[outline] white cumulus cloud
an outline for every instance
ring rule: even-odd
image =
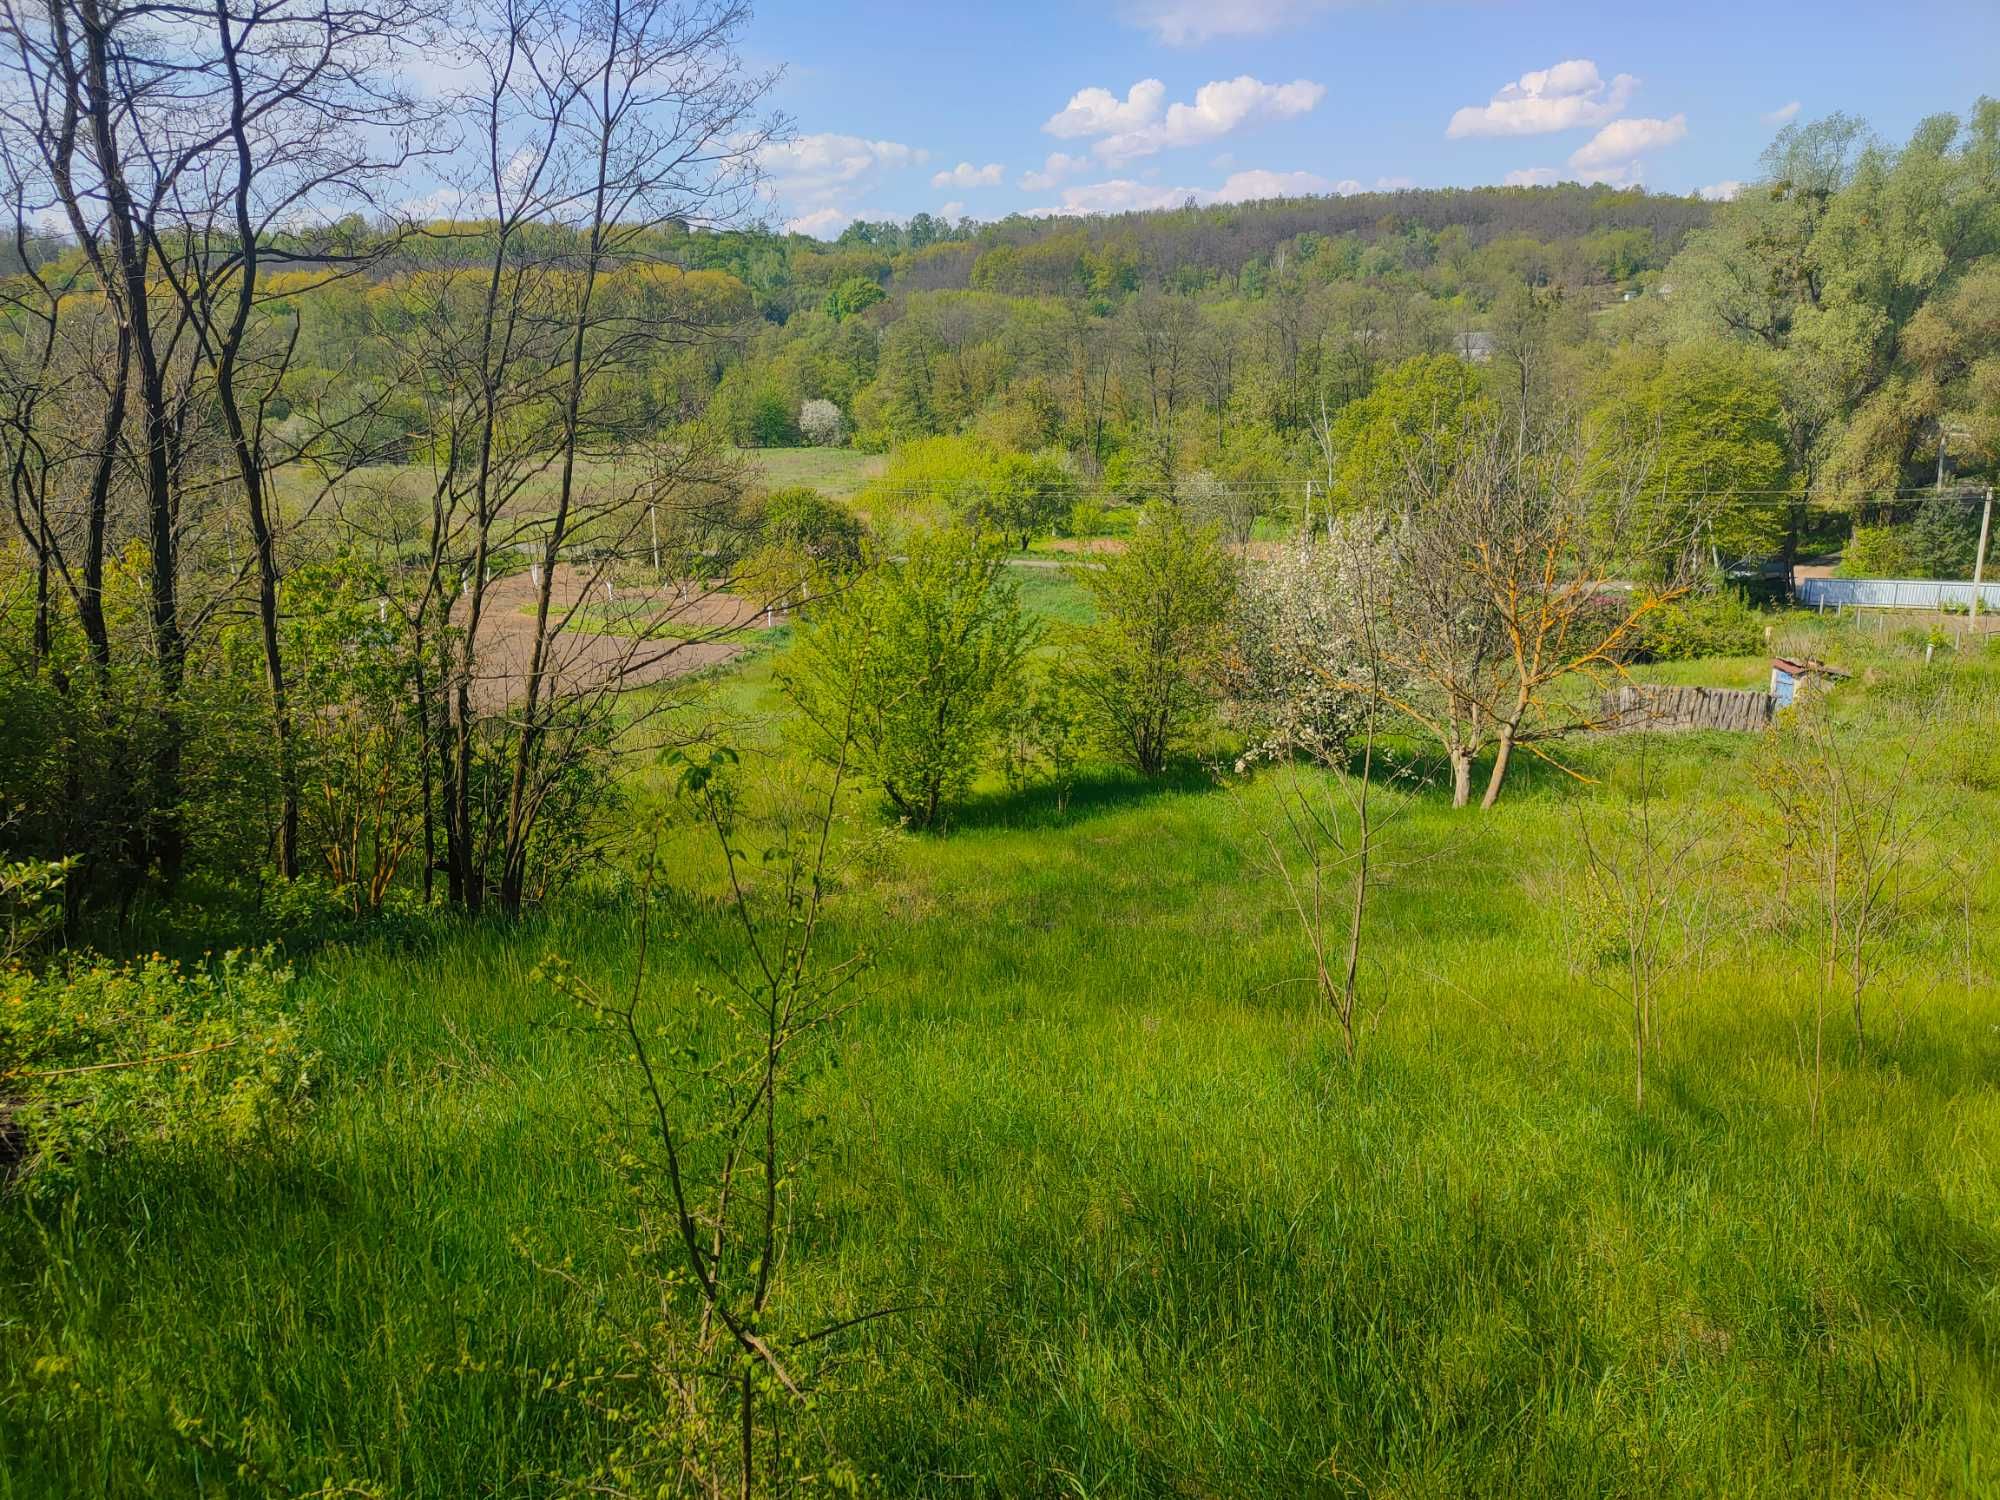
[[[1338,183],[1306,171],[1279,172],[1263,169],[1254,169],[1231,173],[1214,195],[1215,201],[1226,202],[1325,194],[1332,192],[1358,190],[1359,184]]]
[[[1532,135],[1606,123],[1622,110],[1639,83],[1633,75],[1621,73],[1606,81],[1593,61],[1575,58],[1527,74],[1497,91],[1486,105],[1464,107],[1455,112],[1446,131],[1449,138]]]
[[[965,189],[1001,186],[1004,179],[1004,167],[997,162],[979,168],[969,162],[962,161],[953,168],[935,173],[930,182],[934,188],[958,188]]]
[[[784,220],[786,229],[822,237],[833,236],[859,215],[845,205],[867,200],[886,173],[921,166],[929,160],[928,151],[901,143],[833,132],[822,132],[770,143],[762,147],[757,155],[775,199],[791,215]]]
[[[1046,133],[1062,138],[1078,138],[1136,129],[1157,120],[1165,101],[1166,87],[1159,79],[1144,79],[1131,86],[1123,102],[1105,88],[1089,87],[1075,93],[1064,108],[1045,122],[1042,128]]]
[[[1676,143],[1687,135],[1685,114],[1677,114],[1667,119],[1633,117],[1612,121],[1570,156],[1569,166],[1607,182],[1637,181],[1636,159],[1644,154]]]
[[[1713,202],[1722,202],[1731,201],[1740,196],[1746,184],[1738,180],[1727,179],[1720,182],[1701,187],[1698,192],[1702,199]]]
[[[1041,169],[1026,171],[1019,179],[1019,186],[1029,191],[1046,191],[1087,169],[1090,164],[1088,158],[1057,151],[1048,155]]]
[[[1311,111],[1326,97],[1325,86],[1303,79],[1275,85],[1244,74],[1234,79],[1211,81],[1198,89],[1191,103],[1172,103],[1162,117],[1137,127],[1102,135],[1093,149],[1106,162],[1122,163],[1167,149],[1208,144],[1252,123],[1295,118]]]
[[[1556,169],[1549,167],[1534,167],[1512,170],[1505,174],[1504,185],[1522,187],[1543,186],[1552,185],[1559,181],[1559,174]]]
[[[1062,190],[1060,206],[1051,212],[1074,214],[1105,214],[1178,207],[1191,198],[1199,202],[1206,198],[1205,190],[1186,187],[1162,187],[1123,178],[1074,186]]]
[[[962,201],[948,201],[942,205],[939,211],[939,217],[948,220],[956,220],[964,215],[965,205]]]
[[[919,166],[928,160],[929,152],[897,142],[826,132],[768,144],[760,150],[758,159],[777,195],[785,202],[807,207],[823,207],[828,199],[873,182],[883,171]]]
[[[1761,118],[1766,125],[1775,127],[1788,123],[1800,112],[1802,102],[1794,100],[1764,114]]]
[[[836,237],[855,216],[837,208],[827,207],[787,220],[784,226],[787,231],[804,234],[824,239]]]
[[[1191,201],[1200,205],[1315,195],[1344,195],[1368,191],[1359,179],[1332,180],[1304,170],[1246,169],[1229,174],[1219,187],[1165,186],[1122,177],[1064,188],[1059,206],[1035,211],[1058,214],[1107,214],[1182,207]]]

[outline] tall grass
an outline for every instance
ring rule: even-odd
[[[1573,776],[1531,764],[1492,814],[1454,814],[1435,794],[1398,826],[1400,870],[1377,897],[1363,984],[1373,1023],[1352,1068],[1310,1001],[1288,914],[1250,855],[1250,821],[1273,806],[1269,786],[1219,790],[1197,769],[1157,786],[1102,772],[1057,812],[1051,800],[988,791],[948,837],[899,837],[843,890],[828,947],[873,956],[833,1074],[801,1108],[825,1112],[828,1150],[800,1190],[785,1293],[803,1320],[893,1301],[918,1307],[858,1334],[800,1438],[848,1459],[893,1495],[1983,1495],[2000,1487],[2000,992],[1993,979],[2000,771],[1991,724],[1934,725],[1925,774],[1950,809],[1926,857],[1981,853],[1918,912],[1879,1001],[1901,1017],[1866,1054],[1834,1049],[1824,1146],[1813,1143],[1795,1030],[1807,979],[1745,856],[1723,873],[1741,920],[1725,949],[1669,986],[1644,1115],[1633,1112],[1626,1022],[1574,973],[1579,937],[1563,898],[1578,805],[1629,795],[1628,745],[1614,738],[1577,748]],[[303,981],[326,1071],[312,1118],[294,1135],[226,1161],[128,1153],[63,1202],[0,1208],[0,1495],[549,1495],[625,1436],[588,1393],[655,1287],[624,1249],[631,1209],[615,1164],[621,1078],[531,974],[549,951],[606,982],[630,972],[638,923],[634,888],[619,881],[517,928],[477,924],[319,955]],[[733,940],[707,842],[674,822],[664,828],[659,993],[681,1007]],[[1684,734],[1658,747],[1669,794],[1708,802],[1748,836],[1757,810],[1749,739]],[[1827,631],[1806,645],[1861,672],[1847,688],[1886,734],[1908,730],[1921,645]],[[628,850],[650,849],[665,794],[638,786]],[[760,656],[728,688],[744,710],[771,707]],[[1968,662],[1933,667],[1992,688],[1993,674]]]

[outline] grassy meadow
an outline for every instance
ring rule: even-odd
[[[850,1332],[795,1431],[808,1467],[841,1459],[865,1493],[934,1496],[1992,1495],[2000,1492],[2000,1017],[1992,918],[2000,909],[2000,739],[1975,717],[1924,718],[1923,673],[1993,692],[2000,658],[1922,660],[1922,643],[1801,620],[1784,639],[1856,668],[1846,705],[1885,758],[1898,735],[1925,734],[1916,787],[1931,808],[1914,891],[1873,990],[1865,1054],[1839,1013],[1829,1029],[1823,1141],[1812,1130],[1801,1047],[1816,974],[1806,942],[1771,916],[1758,740],[1709,734],[1648,737],[1663,800],[1710,816],[1729,854],[1709,871],[1724,918],[1716,943],[1665,985],[1644,1111],[1634,1109],[1629,1019],[1583,972],[1594,930],[1572,901],[1580,817],[1609,817],[1636,789],[1639,739],[1603,737],[1566,750],[1567,771],[1530,759],[1496,811],[1455,813],[1435,787],[1408,795],[1367,931],[1359,1060],[1314,1010],[1295,919],[1257,855],[1284,773],[1219,780],[1198,764],[1153,784],[1100,768],[1068,800],[986,784],[946,837],[888,834],[872,797],[850,798],[840,832],[871,849],[842,879],[824,951],[870,961],[797,1113],[817,1118],[818,1155],[796,1184],[780,1304],[798,1327],[887,1305],[905,1310]],[[660,1246],[634,1234],[621,1123],[633,1081],[535,971],[553,953],[607,987],[629,983],[648,906],[651,996],[694,1037],[720,1023],[699,989],[743,957],[712,843],[676,811],[664,770],[643,764],[595,887],[525,923],[431,926],[297,955],[298,987],[320,1055],[312,1110],[291,1133],[226,1159],[114,1158],[60,1201],[23,1201],[0,1218],[0,1496],[531,1496],[567,1494],[632,1432],[631,1333],[658,1318]],[[751,800],[794,776],[765,648],[712,680],[741,723]],[[1055,620],[1086,608],[1070,579],[1017,568],[1030,605]],[[1674,668],[1673,680],[1757,684],[1762,658]],[[662,874],[649,899],[633,873],[656,846]]]
[[[800,486],[810,487],[831,498],[851,499],[886,467],[886,458],[848,448],[818,447],[735,449],[735,457],[759,473],[765,485],[772,490]]]

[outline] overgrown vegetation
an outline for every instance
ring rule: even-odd
[[[2000,103],[1925,122],[1897,149],[1842,116],[1779,131],[1759,182],[1729,205],[1595,187],[1360,195],[1070,222],[856,224],[832,246],[750,224],[772,79],[745,67],[737,0],[185,12],[55,1],[1,18],[0,178],[15,235],[0,271],[0,433],[14,528],[0,554],[0,1495],[1987,1494],[2000,1490],[2000,1109],[1992,1087],[1997,871],[1979,839],[2000,815],[2000,665],[1971,620],[1910,632],[1756,606],[1808,551],[1844,546],[1841,571],[1953,577],[1979,565],[1974,500],[1999,465]],[[1700,687],[1762,684],[1768,650],[1821,661],[1769,734],[1659,733],[1605,707],[1629,677]],[[412,224],[383,211],[432,166],[477,218]],[[389,82],[413,47],[457,81],[441,107]]]

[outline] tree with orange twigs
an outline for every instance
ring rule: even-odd
[[[1432,435],[1410,458],[1386,499],[1392,512],[1390,606],[1394,628],[1388,656],[1413,689],[1393,705],[1439,740],[1452,769],[1455,806],[1470,803],[1473,762],[1489,744],[1494,751],[1481,806],[1497,803],[1518,749],[1549,759],[1540,743],[1597,724],[1596,696],[1624,671],[1646,616],[1686,591],[1686,580],[1672,579],[1640,587],[1616,579],[1604,539],[1621,531],[1598,523],[1607,510],[1619,511],[1641,486],[1613,475],[1608,493],[1586,483],[1582,444],[1567,417],[1515,420],[1474,415],[1462,431]]]

